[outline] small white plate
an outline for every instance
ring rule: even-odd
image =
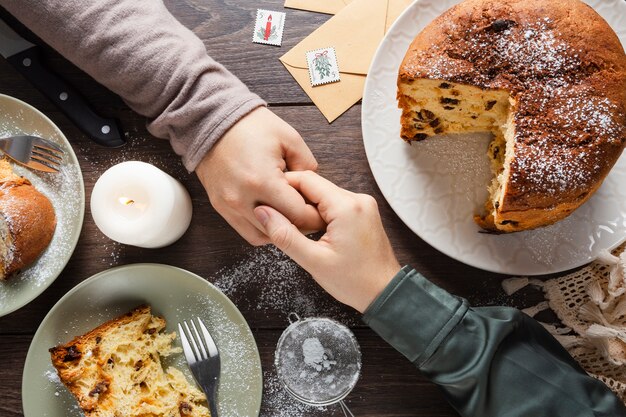
[[[65,152],[59,173],[44,173],[13,164],[14,171],[30,180],[33,185],[50,200],[53,205],[57,220],[56,230],[49,246],[34,263],[6,281],[0,281],[0,317],[10,313],[30,302],[48,288],[62,271],[69,260],[76,246],[83,225],[85,195],[82,175],[79,164],[70,144],[64,135],[52,121],[35,108],[15,98],[0,94],[0,137],[23,134],[40,136],[57,143]]]
[[[379,187],[392,208],[411,230],[432,246],[451,257],[472,266],[499,273],[518,275],[538,275],[559,272],[580,266],[596,258],[600,250],[614,248],[626,239],[626,156],[622,156],[596,194],[585,204],[566,219],[546,228],[506,235],[494,235],[478,233],[480,229],[473,221],[473,214],[480,210],[487,196],[486,186],[491,177],[486,151],[489,135],[478,134],[442,137],[435,141],[425,141],[409,146],[400,139],[400,113],[396,101],[396,82],[399,66],[412,40],[428,23],[460,0],[418,0],[405,11],[390,29],[374,57],[365,86],[362,109],[362,125],[364,145],[371,169]],[[603,16],[617,33],[623,45],[626,45],[626,3],[622,0],[586,0],[589,4]]]
[[[244,318],[234,304],[221,292],[206,280],[188,271],[170,266],[155,264],[136,264],[114,268],[100,273],[80,283],[59,300],[43,320],[32,341],[26,358],[22,380],[22,403],[25,417],[79,417],[83,415],[80,411],[74,398],[58,379],[50,358],[49,348],[68,341],[142,304],[150,304],[153,314],[165,317],[168,332],[176,331],[176,323],[200,316],[209,330],[220,352],[221,364],[221,373],[218,391],[218,404],[220,417],[255,417],[259,414],[263,386],[260,359],[254,338]],[[182,353],[163,358],[165,366],[173,366],[182,371],[192,383],[193,379]],[[174,345],[180,346],[180,340],[177,336]]]

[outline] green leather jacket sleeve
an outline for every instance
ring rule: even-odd
[[[447,399],[462,416],[489,417],[539,417],[626,416],[624,404],[601,382],[587,375],[560,344],[536,321],[516,309],[504,307],[469,308],[466,300],[455,297],[435,285],[411,268],[405,267],[396,276],[383,292],[366,311],[363,319],[373,330],[410,360],[431,380],[442,388]]]

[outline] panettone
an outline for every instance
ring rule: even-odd
[[[206,406],[206,398],[196,387],[189,383],[180,371],[171,367],[164,371],[160,358],[181,351],[171,346],[176,334],[164,332],[166,323],[163,318],[152,316],[150,307],[143,305],[124,315],[107,322],[65,344],[50,349],[52,362],[61,380],[75,397],[87,417],[130,417],[134,416],[173,417],[209,417],[210,413]]]
[[[491,130],[495,136],[488,150],[494,176],[484,213],[474,218],[485,229],[500,232],[513,232],[549,225],[567,216],[586,201],[599,187],[621,154],[626,142],[626,56],[618,38],[611,28],[591,7],[577,0],[466,0],[453,7],[429,24],[412,42],[400,67],[398,81],[398,103],[402,110],[401,135],[405,141],[416,141],[440,134]]]
[[[5,280],[13,274],[30,265],[38,258],[51,242],[56,226],[56,216],[51,202],[26,179],[13,173],[10,163],[3,158],[0,162],[0,280]]]

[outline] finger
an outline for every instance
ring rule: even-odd
[[[299,172],[286,172],[285,175],[290,185],[297,190],[308,200],[315,204],[319,204],[326,200],[339,200],[344,199],[346,195],[346,191],[338,186],[315,173],[310,171],[303,171]]]
[[[272,243],[305,269],[310,272],[312,267],[317,264],[324,249],[316,242],[307,238],[286,218],[273,208],[266,206],[257,206],[254,211],[255,215],[264,228],[267,235]]]
[[[264,205],[270,206],[279,212],[301,230],[310,232],[317,231],[324,229],[326,224],[321,217],[316,207],[307,203],[300,193],[286,181],[282,180],[273,183],[273,185],[266,190],[264,198],[261,199]]]
[[[318,169],[318,164],[314,156],[300,135],[294,130],[291,140],[283,141],[283,149],[288,170],[293,171],[298,171],[309,170],[314,171]]]
[[[264,232],[262,227],[260,224],[257,226],[244,217],[237,215],[233,215],[227,212],[228,213],[220,213],[223,217],[234,230],[250,244],[254,246],[261,246],[270,243],[270,240]]]

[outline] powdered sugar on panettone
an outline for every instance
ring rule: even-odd
[[[606,175],[617,158],[626,140],[626,125],[625,104],[621,102],[623,86],[619,80],[621,68],[619,61],[613,62],[605,55],[611,53],[609,46],[601,50],[585,41],[589,36],[578,35],[565,11],[540,13],[522,8],[511,10],[511,6],[502,3],[483,13],[467,9],[456,15],[453,8],[424,31],[428,34],[420,43],[420,35],[409,49],[400,71],[400,77],[430,78],[489,89],[507,90],[512,100],[515,155],[511,162],[511,172],[506,188],[509,210],[527,207],[548,208],[562,201],[583,201]],[[609,45],[613,42],[610,32],[605,39],[597,39]]]

